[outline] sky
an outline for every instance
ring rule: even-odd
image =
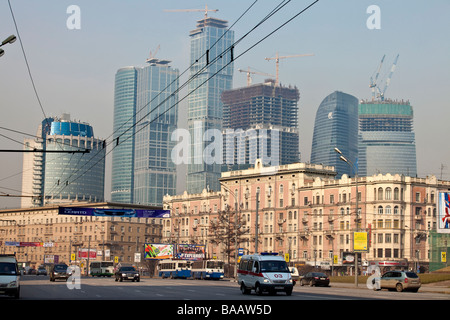
[[[379,79],[385,81],[397,54],[399,59],[390,84],[385,94],[387,98],[409,100],[414,110],[414,127],[416,138],[418,177],[425,177],[431,174],[450,181],[450,146],[444,142],[450,137],[450,104],[447,94],[450,88],[450,0],[318,0],[291,0],[238,0],[221,1],[173,0],[161,1],[139,0],[0,0],[0,42],[11,34],[18,35],[11,11],[11,6],[20,37],[15,43],[3,46],[5,53],[0,59],[0,150],[20,150],[26,134],[34,135],[45,116],[59,116],[63,113],[69,113],[73,119],[92,124],[96,138],[107,139],[113,133],[114,80],[116,71],[123,66],[143,66],[150,53],[156,53],[157,58],[172,60],[171,65],[182,73],[188,68],[190,48],[189,31],[195,29],[197,20],[203,18],[204,11],[168,12],[175,9],[218,9],[207,15],[228,21],[235,33],[235,40],[243,38],[235,47],[233,88],[246,86],[246,74],[237,70],[250,68],[257,72],[275,74],[275,62],[268,57],[310,54],[314,56],[293,57],[280,60],[280,83],[297,87],[300,91],[299,123],[301,162],[309,162],[315,113],[322,100],[336,90],[353,95],[359,99],[371,99],[370,79],[378,68],[382,57],[386,55]],[[0,156],[0,194],[21,195],[22,153],[2,152]],[[111,153],[106,159],[105,199],[110,201]],[[0,208],[20,207],[20,197],[0,197]],[[261,20],[280,3],[286,3],[285,7],[261,25],[256,27]],[[180,127],[186,127],[185,114],[187,106],[185,100],[179,105]],[[253,75],[253,84],[264,81],[265,76]],[[188,72],[180,78],[180,85],[187,80]],[[311,7],[290,21],[297,14],[312,3]],[[179,191],[183,189],[183,182],[178,182]],[[23,51],[29,63],[30,77]],[[77,6],[78,12],[70,10],[73,5]],[[379,11],[367,10],[376,5]],[[184,181],[182,172],[178,181]],[[182,90],[180,98],[186,95]]]

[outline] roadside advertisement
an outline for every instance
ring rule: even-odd
[[[190,244],[178,244],[175,256],[177,259],[188,260],[198,260],[205,259],[206,255],[206,246],[204,245]]]
[[[89,253],[89,259],[95,259],[97,256],[97,250],[95,249],[79,249],[78,254],[78,258],[81,259],[87,259],[88,257],[88,251]]]
[[[144,259],[170,259],[174,257],[174,245],[170,244],[153,244],[148,243],[144,244]]]
[[[354,252],[367,252],[368,250],[368,233],[366,232],[354,232]]]
[[[437,220],[438,218],[437,225],[437,232],[440,233],[450,233],[450,193],[446,192],[440,192],[437,201],[438,201],[437,206],[438,211]]]
[[[126,209],[113,209],[95,208],[73,207],[59,207],[58,215],[63,215],[88,216],[95,216],[118,217],[125,217],[129,218],[133,217],[146,218],[166,218],[170,217],[170,210],[148,210]]]

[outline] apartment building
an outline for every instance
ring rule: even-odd
[[[164,197],[164,207],[171,210],[171,217],[163,222],[162,242],[190,243],[205,244],[208,255],[231,261],[236,258],[236,247],[249,254],[256,252],[277,252],[284,255],[289,254],[290,262],[301,265],[306,264],[334,270],[349,271],[344,256],[353,250],[354,231],[368,232],[368,248],[360,255],[363,268],[373,262],[382,266],[393,266],[416,269],[420,267],[427,271],[432,253],[431,238],[435,232],[437,222],[436,203],[438,192],[450,190],[450,181],[442,181],[434,177],[419,178],[388,174],[354,178],[345,174],[339,179],[335,179],[334,167],[313,164],[299,163],[274,167],[264,167],[258,161],[254,168],[221,173],[221,191],[198,193]]]
[[[87,261],[87,252],[90,252],[90,261],[97,260],[113,261],[117,256],[117,261],[135,263],[135,253],[140,253],[143,259],[144,242],[157,243],[161,240],[162,218],[113,217],[97,216],[76,216],[59,214],[59,206],[44,206],[42,207],[0,210],[0,253],[10,254],[15,253],[18,261],[23,263],[27,266],[36,267],[42,264],[48,264],[63,262],[70,264],[74,254],[76,263],[82,263]],[[100,208],[107,209],[137,209],[152,210],[161,208],[104,202],[105,203],[75,203],[64,207]]]

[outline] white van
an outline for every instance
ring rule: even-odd
[[[8,255],[0,254],[0,294],[8,295],[13,296],[17,299],[20,295],[20,273],[19,273],[16,259],[14,255]]]
[[[293,283],[290,272],[285,260],[280,256],[270,254],[264,255],[255,254],[253,255],[245,255],[241,257],[238,269],[238,283],[243,294],[249,294],[253,288],[257,294],[261,294],[266,291],[270,293],[275,293],[281,291],[285,292],[287,295],[291,295],[293,288]]]

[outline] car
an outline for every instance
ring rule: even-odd
[[[299,281],[300,278],[299,275],[298,269],[295,267],[289,267],[289,269],[291,273],[291,276],[294,286],[298,280]]]
[[[45,267],[42,266],[38,268],[36,274],[37,275],[47,275],[47,269],[46,271]]]
[[[300,283],[301,286],[308,284],[311,286],[329,286],[330,280],[328,276],[324,273],[318,272],[308,272],[301,278]]]
[[[15,255],[0,254],[0,293],[5,295],[12,296],[17,299],[20,297],[20,275],[17,262]]]
[[[132,266],[122,266],[117,269],[115,273],[115,281],[119,281],[121,282],[124,280],[130,280],[134,282],[135,281],[139,282],[140,280],[140,275],[138,271]]]
[[[67,269],[68,269],[68,265],[62,263],[60,264],[54,264],[51,269],[50,274],[50,281],[54,282],[57,279],[62,279],[67,281],[71,274]]]
[[[413,272],[409,271],[394,270],[386,272],[382,275],[379,281],[379,287],[375,286],[375,290],[387,289],[390,290],[395,290],[399,292],[406,291],[410,291],[417,292],[421,286],[421,281],[417,274]]]

